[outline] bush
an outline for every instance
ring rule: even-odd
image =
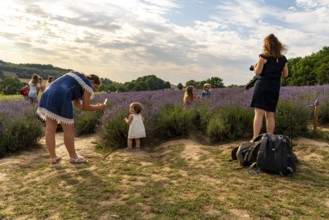
[[[288,135],[290,137],[294,137],[306,134],[307,130],[307,123],[308,119],[307,115],[307,111],[306,107],[295,103],[290,101],[279,101],[276,116],[275,114],[276,125],[275,129],[275,133]]]
[[[210,118],[211,114],[212,116],[212,111],[209,106],[212,105],[208,102],[197,102],[189,112],[191,118],[191,122],[192,122],[194,128],[199,130],[206,131]]]
[[[227,106],[220,107],[214,111],[213,115],[210,119],[207,128],[207,135],[210,139],[211,142],[215,142],[221,140],[234,139],[239,138],[243,138],[248,137],[252,133],[253,113],[252,109],[247,109],[240,106],[234,105],[229,105]]]
[[[128,132],[128,125],[124,122],[124,118],[127,116],[126,112],[120,111],[119,110],[116,114],[112,115],[106,119],[103,123],[100,131],[103,143],[105,144],[105,147],[113,148],[117,148],[126,146],[127,144]]]
[[[322,102],[320,102],[319,109],[319,123],[329,123],[329,97],[327,97],[327,99]]]
[[[42,123],[38,121],[37,116],[34,112],[29,112],[24,119],[20,118],[9,119],[7,118],[2,118],[2,126],[0,134],[1,141],[0,142],[0,155],[3,156],[8,153],[16,152],[34,147],[37,143],[39,139],[43,136],[43,128]]]
[[[77,136],[78,136],[95,133],[97,129],[97,127],[99,123],[100,117],[102,116],[102,112],[81,112],[81,111],[75,113],[75,132]]]
[[[191,121],[191,117],[188,110],[184,108],[181,106],[175,106],[169,105],[160,110],[160,111],[157,118],[157,129],[156,129],[160,135],[164,138],[169,137],[174,137],[188,134],[188,130],[190,129],[192,125]]]

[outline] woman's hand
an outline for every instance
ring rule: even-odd
[[[104,109],[108,106],[107,105],[102,103],[98,103],[97,106],[98,109],[101,110],[106,110]]]

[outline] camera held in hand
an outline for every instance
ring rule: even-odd
[[[256,77],[253,77],[253,79],[249,81],[249,82],[245,87],[246,90],[248,90],[254,86],[258,78],[258,76],[254,76]],[[254,71],[254,65],[251,65],[249,69],[251,70],[249,71]]]

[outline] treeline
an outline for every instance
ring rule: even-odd
[[[289,86],[297,86],[314,85],[318,85],[329,84],[329,47],[325,47],[318,52],[303,58],[299,57],[295,58],[292,58],[288,60],[289,73],[289,77],[282,81],[282,85]]]
[[[47,80],[48,76],[52,76],[55,78],[57,78],[66,73],[69,72],[69,69],[64,69],[57,67],[55,67],[49,64],[45,65],[39,64],[15,64],[7,62],[0,60],[0,70],[3,71],[15,72],[17,77],[20,78],[27,79],[31,79],[31,78],[33,74],[37,74],[43,78]]]
[[[169,89],[172,87],[171,86],[170,82],[162,80],[154,75],[149,75],[147,76],[143,76],[129,82],[123,83],[114,82],[108,79],[101,78],[101,85],[98,90],[103,91],[112,91],[110,92],[116,91],[120,92],[135,91],[148,91],[165,89]]]

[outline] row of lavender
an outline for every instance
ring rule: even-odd
[[[142,113],[145,118],[145,123],[147,134],[144,144],[187,134],[191,131],[197,130],[207,135],[213,141],[242,138],[250,138],[252,131],[253,110],[249,106],[252,94],[252,90],[247,91],[242,88],[227,88],[223,89],[213,89],[211,98],[203,99],[197,99],[191,107],[186,110],[183,106],[183,91],[175,90],[144,92],[135,92],[104,94],[96,95],[94,102],[102,102],[106,97],[108,101],[108,108],[103,112],[94,113],[77,111],[75,113],[76,130],[78,135],[86,134],[99,131],[102,137],[103,145],[109,147],[123,147],[126,143],[128,128],[123,119],[129,115],[128,109],[131,102],[141,102],[144,108]],[[311,119],[312,108],[307,106],[313,104],[317,98],[320,104],[320,123],[329,123],[329,86],[315,86],[313,87],[285,87],[281,89],[280,101],[276,117],[277,124],[276,133],[284,133],[292,136],[303,135],[307,130],[307,124]],[[35,113],[37,107],[23,100],[4,102],[0,103],[0,156],[7,153],[27,148],[36,144],[44,133],[44,124],[39,121]]]

